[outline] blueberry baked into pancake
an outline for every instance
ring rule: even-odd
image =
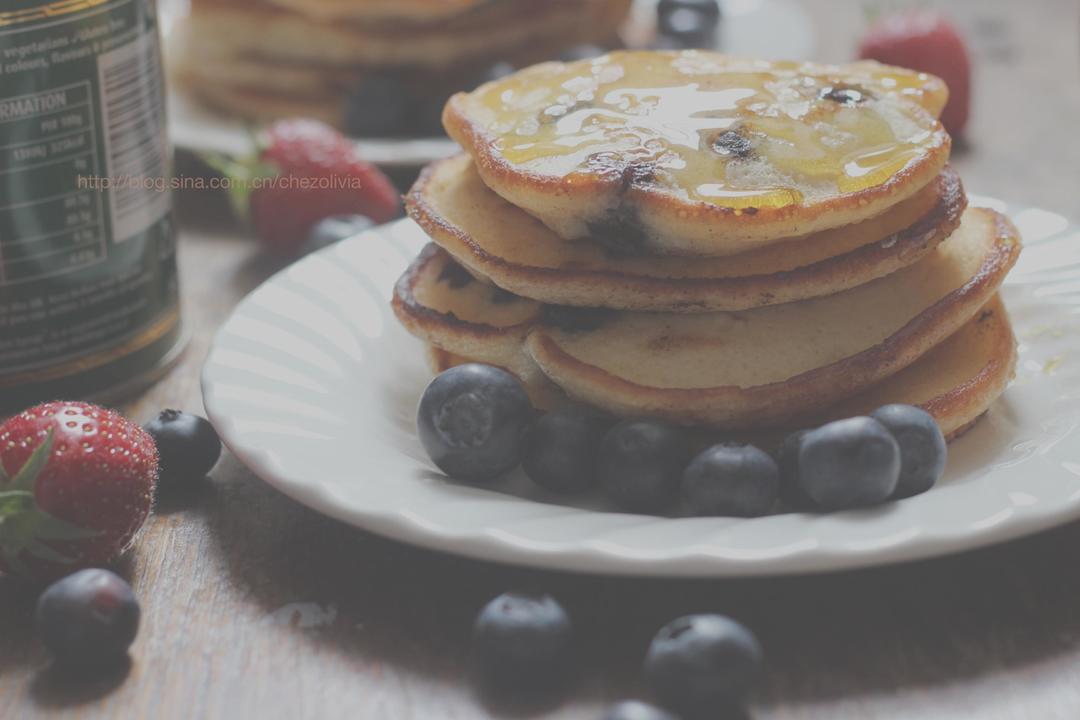
[[[969,207],[958,173],[948,165],[950,139],[937,118],[948,96],[944,82],[932,76],[866,61],[843,66],[750,60],[701,51],[619,52],[589,60],[537,65],[449,99],[443,121],[465,153],[427,167],[407,198],[407,211],[432,240],[397,283],[392,304],[399,321],[421,341],[436,373],[474,362],[504,369],[520,380],[533,405],[684,428],[697,438],[781,438],[789,431],[824,424],[810,440],[784,443],[841,462],[878,462],[876,479],[820,504],[829,510],[887,499],[918,458],[931,455],[938,475],[944,466],[944,443],[969,429],[1007,387],[1016,367],[1016,343],[999,290],[1022,250],[1019,234],[1008,218],[989,208]],[[931,443],[913,450],[914,437]]]

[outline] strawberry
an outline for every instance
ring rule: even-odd
[[[860,42],[858,51],[859,57],[932,74],[942,78],[949,88],[949,99],[941,117],[942,124],[953,135],[961,134],[968,121],[971,89],[971,64],[966,44],[958,30],[946,17],[932,10],[919,10],[914,12],[886,15],[873,23]]]
[[[152,438],[139,426],[110,410],[82,402],[49,402],[26,410],[0,425],[0,571],[53,576],[83,567],[108,563],[128,548],[150,511],[158,470],[158,454]]]
[[[320,220],[333,215],[364,215],[379,223],[389,221],[399,214],[400,196],[387,177],[377,168],[361,159],[354,142],[329,126],[311,119],[291,119],[279,121],[270,126],[254,157],[237,160],[210,155],[203,159],[232,180],[232,201],[239,211],[247,214],[257,235],[272,252],[281,255],[296,255],[304,243],[309,231]]]

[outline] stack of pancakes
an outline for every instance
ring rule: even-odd
[[[468,360],[495,364],[519,375],[539,407],[579,401],[619,416],[644,416],[727,430],[784,429],[867,412],[884,403],[899,402],[926,407],[950,438],[974,422],[1006,387],[1014,372],[1017,346],[997,291],[1020,253],[1020,238],[1008,219],[990,209],[968,207],[960,179],[948,163],[950,140],[937,119],[948,93],[935,77],[869,62],[842,66],[745,60],[691,50],[683,53],[615,53],[589,62],[541,64],[450,99],[443,124],[467,152],[428,167],[408,196],[408,212],[433,240],[400,278],[392,304],[400,321],[427,344],[436,371]]]
[[[500,60],[519,65],[551,57],[574,44],[609,40],[629,9],[629,0],[349,0],[191,0],[191,15],[178,22],[170,36],[169,56],[172,73],[185,87],[208,104],[229,113],[256,120],[293,116],[313,117],[340,126],[348,92],[373,74],[391,72],[416,89],[437,95],[476,69]]]

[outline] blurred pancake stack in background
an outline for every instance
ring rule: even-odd
[[[190,15],[179,20],[170,38],[168,53],[172,75],[183,87],[212,108],[246,119],[260,121],[292,116],[317,118],[361,137],[441,134],[438,117],[447,96],[581,44],[616,45],[616,32],[629,10],[630,0],[320,0],[191,0]]]

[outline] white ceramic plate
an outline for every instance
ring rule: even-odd
[[[571,506],[531,488],[520,472],[493,490],[451,483],[431,466],[414,433],[414,409],[429,376],[419,343],[398,326],[388,306],[392,284],[427,238],[407,219],[366,233],[307,258],[276,275],[244,300],[218,334],[201,377],[206,409],[228,448],[260,477],[289,496],[327,515],[397,540],[487,560],[576,571],[632,575],[733,576],[812,572],[881,564],[945,554],[1018,537],[1080,517],[1080,229],[1059,216],[1035,208],[1011,212],[1028,244],[1004,292],[1022,346],[1018,378],[975,429],[953,444],[945,478],[932,492],[873,510],[822,515],[786,514],[756,519],[664,518],[605,512],[599,500]],[[995,200],[973,199],[973,203],[1006,208]]]
[[[729,53],[754,57],[804,59],[813,57],[815,47],[812,26],[804,10],[791,0],[724,0],[724,18],[718,45]],[[246,124],[204,106],[179,87],[170,87],[168,102],[170,139],[177,148],[193,151],[243,155],[251,152],[251,134]],[[356,140],[361,156],[370,162],[388,168],[417,168],[455,153],[459,147],[447,137],[437,138]],[[161,0],[161,23],[163,42],[168,45],[173,23],[188,12],[189,0]],[[647,33],[654,14],[655,0],[637,0],[634,9],[636,27]]]

